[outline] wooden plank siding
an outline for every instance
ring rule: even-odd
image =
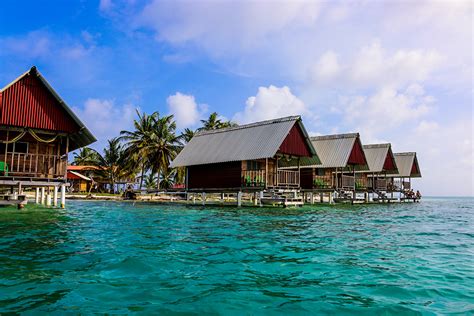
[[[305,139],[303,132],[300,127],[299,124],[295,124],[291,129],[287,136],[280,146],[279,153],[302,157],[311,157],[311,152]]]
[[[241,188],[241,164],[240,160],[235,162],[230,162],[210,164],[191,166],[187,167],[187,174],[188,178],[187,183],[189,189],[202,189],[206,188],[210,189]]]

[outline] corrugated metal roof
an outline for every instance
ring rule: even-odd
[[[300,116],[293,116],[282,118],[216,130],[199,132],[191,140],[177,156],[170,166],[176,167],[215,163],[270,158],[275,156],[280,146],[295,123],[300,124],[301,129],[306,137],[309,148],[314,155],[316,154],[302,123]]]
[[[391,155],[391,144],[386,143],[384,144],[377,144],[363,145],[363,149],[368,163],[369,168],[368,172],[379,173],[384,171],[384,166],[387,155]]]
[[[38,78],[41,82],[57,101],[60,105],[79,127],[79,131],[70,134],[70,151],[81,147],[86,146],[96,141],[95,137],[92,134],[77,116],[72,111],[69,107],[51,86],[36,68],[34,65],[32,68],[23,74],[0,90],[0,93],[5,93],[7,89],[14,86],[18,82],[24,78],[28,76],[34,76]]]
[[[304,157],[300,159],[300,164],[301,168],[347,168],[350,155],[355,142],[358,141],[359,133],[348,133],[342,134],[329,135],[310,137],[312,145],[316,151],[320,161],[312,158],[308,158]],[[283,161],[279,162],[282,168],[292,168],[297,166],[297,161],[293,159],[289,161]],[[356,170],[368,170],[367,164],[362,166],[356,166]]]
[[[414,163],[419,171],[420,170],[416,156],[416,152],[406,152],[404,153],[394,153],[394,156],[396,164],[398,168],[398,173],[391,174],[388,176],[401,177],[421,177],[421,173],[415,174],[410,174]]]

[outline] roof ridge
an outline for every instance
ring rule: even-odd
[[[363,145],[364,150],[365,149],[376,148],[382,148],[391,147],[391,143],[381,143],[379,144],[369,144]]]
[[[262,121],[241,125],[229,127],[213,130],[206,130],[200,131],[196,133],[195,137],[208,135],[213,134],[228,132],[238,130],[255,127],[259,126],[272,124],[284,122],[301,119],[301,116],[297,115],[298,116],[290,116],[273,119]]]
[[[358,133],[346,133],[342,134],[335,134],[329,135],[313,136],[309,138],[312,140],[323,140],[332,139],[349,138],[360,137],[360,134]]]
[[[401,152],[399,153],[394,153],[394,156],[406,156],[415,155],[416,157],[416,152]]]

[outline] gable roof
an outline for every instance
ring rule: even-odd
[[[363,149],[366,157],[369,169],[368,172],[379,173],[384,171],[384,166],[386,159],[388,155],[394,160],[394,157],[392,152],[390,143],[383,144],[377,144],[363,145]],[[391,172],[398,172],[398,169],[394,170],[391,170]],[[397,167],[395,161],[395,169]]]
[[[312,155],[317,157],[308,135],[302,123],[300,115],[281,118],[244,125],[215,130],[198,132],[171,163],[170,167],[177,167],[216,163],[261,159],[274,157],[277,153],[281,145],[295,124],[298,124],[305,138],[306,143]]]
[[[412,178],[417,177],[421,177],[421,173],[419,168],[418,161],[416,156],[416,152],[406,152],[404,153],[394,153],[395,162],[398,168],[398,173],[389,174],[390,176],[399,177],[410,177]],[[412,170],[415,165],[419,173],[412,173]]]
[[[2,94],[11,87],[20,81],[27,77],[32,76],[39,79],[39,80],[43,85],[51,94],[61,107],[74,122],[78,126],[78,130],[75,132],[70,134],[70,150],[73,150],[82,147],[86,146],[96,141],[96,138],[92,134],[82,122],[74,113],[64,101],[51,86],[44,77],[40,73],[34,65],[33,67],[21,75],[13,81],[1,89],[0,90],[0,94]]]
[[[319,163],[313,159],[303,158],[300,163],[303,168],[344,168],[348,167],[348,162],[353,148],[356,142],[360,142],[360,137],[359,133],[348,133],[344,134],[339,134],[310,137],[311,141],[320,159]],[[367,170],[369,166],[365,165],[357,165],[356,170]],[[362,153],[364,155],[363,150]]]

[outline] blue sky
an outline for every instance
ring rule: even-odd
[[[280,116],[301,114],[308,131],[314,135],[360,131],[363,143],[391,142],[395,151],[418,151],[423,177],[415,183],[427,195],[473,195],[473,74],[472,5],[470,1],[406,2],[345,1],[323,2],[276,1],[268,2],[113,0],[91,1],[24,1],[20,7],[16,1],[3,1],[0,13],[0,85],[5,85],[34,64],[100,140],[94,146],[99,149],[107,139],[130,127],[136,107],[146,112],[174,113],[180,127],[197,128],[199,120],[216,111],[224,117],[243,123]]]

